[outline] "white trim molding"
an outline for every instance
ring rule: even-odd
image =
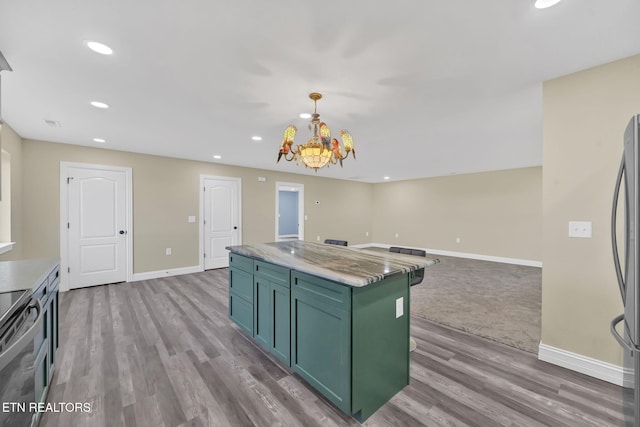
[[[559,366],[605,381],[620,386],[629,387],[633,388],[633,371],[625,368],[575,353],[540,343],[539,345],[538,358],[539,360]]]
[[[494,262],[518,265],[536,267],[542,268],[542,262],[540,261],[511,258],[486,255],[460,252],[447,251],[435,249],[412,247],[416,249],[423,249],[429,254],[446,256],[471,259]],[[364,243],[366,244],[350,245],[353,247],[372,247],[388,248],[395,245],[376,243]]]
[[[304,204],[304,184],[287,182],[276,181],[275,186],[275,241],[292,240],[284,235],[279,235],[279,193],[281,189],[285,191],[289,190],[298,192],[298,233],[295,238],[298,240],[304,240],[305,219]]]
[[[0,243],[0,254],[2,254],[8,252],[12,250],[16,242],[8,242],[6,243]]]
[[[128,282],[134,282],[138,281],[182,275],[195,273],[204,271],[200,265],[194,265],[196,266],[183,267],[165,270],[152,271],[148,272],[138,273],[134,273],[130,281]]]

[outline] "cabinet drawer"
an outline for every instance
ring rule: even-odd
[[[292,271],[292,285],[295,289],[305,291],[318,301],[322,303],[331,305],[342,310],[351,311],[351,288],[334,282],[296,271]]]
[[[250,273],[234,268],[230,268],[229,273],[229,291],[243,298],[253,305],[253,277]]]
[[[287,288],[290,286],[289,281],[289,277],[290,271],[288,268],[284,267],[261,261],[254,261],[254,274],[261,277],[269,279],[269,280]]]
[[[229,297],[229,316],[235,323],[249,335],[253,336],[253,305],[248,302],[244,299],[230,292]]]
[[[229,253],[229,266],[237,269],[242,270],[248,273],[253,273],[253,259],[251,258],[236,254],[237,253]]]
[[[50,291],[49,290],[49,283],[48,278],[45,278],[45,279],[38,287],[34,293],[34,298],[39,300],[44,307],[48,299]]]
[[[53,284],[57,281],[58,281],[59,275],[59,267],[57,267],[49,274],[48,278],[48,282],[50,286],[51,289]]]

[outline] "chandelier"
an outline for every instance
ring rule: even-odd
[[[297,129],[294,125],[288,126],[284,133],[284,138],[280,147],[276,163],[278,163],[283,156],[286,161],[291,161],[295,160],[298,166],[301,160],[306,167],[315,169],[317,173],[320,168],[334,164],[339,163],[342,168],[342,161],[348,157],[349,153],[353,154],[354,160],[356,157],[352,137],[347,130],[341,130],[340,133],[343,149],[338,140],[331,137],[330,130],[324,122],[320,122],[319,115],[317,112],[317,101],[322,98],[322,94],[313,92],[308,97],[314,101],[314,112],[308,129],[313,133],[305,145],[299,144],[293,149],[292,147]]]

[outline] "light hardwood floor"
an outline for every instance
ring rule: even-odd
[[[62,294],[60,311],[61,345],[53,386],[48,395],[48,402],[91,402],[91,413],[44,413],[40,423],[42,427],[99,426],[342,426],[359,424],[335,408],[300,379],[253,345],[227,317],[227,268],[182,276],[75,290]],[[621,388],[539,361],[531,354],[412,316],[411,334],[418,342],[418,349],[411,354],[411,383],[365,422],[365,426],[498,426],[623,426]]]

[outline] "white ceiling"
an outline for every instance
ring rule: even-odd
[[[536,10],[532,0],[407,0],[392,2],[373,2],[361,0],[327,0],[320,2],[293,0],[109,0],[0,0],[0,49],[15,71],[2,73],[2,118],[24,138],[43,140],[315,175],[313,170],[285,162],[275,163],[284,128],[291,123],[298,126],[297,142],[307,141],[307,121],[297,116],[313,109],[307,94],[315,90],[324,94],[317,110],[335,134],[346,127],[353,136],[358,159],[320,170],[316,175],[378,183],[387,175],[395,180],[542,165],[542,83],[546,80],[640,53],[640,3],[636,0],[565,0],[553,8]],[[114,48],[115,54],[106,57],[90,51],[83,42],[96,39]],[[112,105],[107,111],[88,105],[94,99]],[[59,121],[60,128],[46,126],[45,120]],[[251,140],[253,134],[264,137],[259,144]],[[92,142],[95,137],[106,138],[105,144]]]

